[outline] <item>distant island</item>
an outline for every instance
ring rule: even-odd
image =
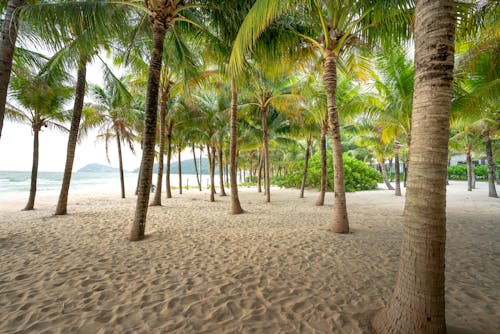
[[[194,162],[193,158],[188,160],[181,160],[182,174],[197,174],[194,166]],[[205,175],[209,175],[209,169],[208,158],[202,158],[202,172],[201,174]],[[171,167],[170,174],[178,174],[178,161],[171,161]],[[153,169],[153,173],[157,173],[158,169],[158,165],[159,164],[155,163]],[[199,159],[197,159],[197,163],[198,171],[200,171]],[[216,164],[215,173],[218,174],[217,162]],[[139,167],[132,172],[138,173]],[[163,172],[166,173],[166,166],[165,164]]]
[[[95,163],[91,163],[77,170],[77,172],[91,172],[98,173],[119,172],[119,168],[112,167],[100,164]]]

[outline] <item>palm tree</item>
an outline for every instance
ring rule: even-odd
[[[33,71],[40,70],[27,67],[18,67],[13,69],[14,75],[11,81],[11,86],[10,97],[19,107],[11,105],[7,111],[7,117],[11,120],[29,124],[32,128],[34,140],[33,145],[33,159],[31,175],[30,196],[24,210],[33,210],[35,201],[38,169],[39,153],[39,133],[45,127],[54,128],[63,131],[68,131],[61,123],[68,119],[68,114],[64,112],[62,108],[71,96],[73,91],[68,85],[68,75],[64,72],[51,73],[50,77]]]
[[[9,83],[11,75],[12,65],[18,30],[19,8],[25,4],[25,0],[9,0],[4,8],[1,8],[2,13],[4,13],[1,35],[0,46],[0,139],[2,133],[5,110]]]
[[[308,27],[300,32],[295,28],[297,35],[301,37],[301,45],[307,44],[308,48],[314,48],[320,53],[323,61],[323,79],[326,91],[334,162],[334,189],[335,195],[333,221],[330,230],[339,233],[349,233],[349,228],[345,192],[339,117],[336,102],[337,70],[338,62],[348,49],[362,41],[372,41],[383,38],[385,29],[390,27],[390,31],[399,33],[403,35],[407,32],[410,15],[406,15],[405,1],[383,2],[378,2],[374,5],[372,1],[283,1],[257,0],[242,25],[235,41],[230,65],[235,73],[242,67],[246,51],[253,45],[263,31],[274,21],[285,13],[294,13],[302,18],[299,22],[308,22]]]
[[[444,288],[445,278],[446,188],[448,152],[449,122],[451,106],[454,57],[454,5],[452,0],[440,0],[438,1],[417,1],[415,13],[415,78],[414,101],[413,105],[410,161],[404,215],[403,236],[398,274],[394,294],[388,306],[377,314],[372,322],[375,333],[446,333]]]

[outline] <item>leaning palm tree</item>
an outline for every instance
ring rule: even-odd
[[[348,50],[362,42],[371,42],[384,39],[386,30],[398,33],[403,36],[407,34],[411,16],[406,7],[407,1],[379,2],[367,1],[324,1],[302,0],[289,1],[273,0],[257,0],[242,25],[235,41],[232,53],[230,66],[235,73],[242,68],[247,51],[253,46],[263,31],[279,17],[286,13],[293,13],[297,18],[294,23],[288,25],[301,39],[299,46],[307,45],[307,47],[316,49],[321,55],[323,63],[323,77],[327,98],[334,163],[334,188],[335,196],[333,220],[331,230],[338,233],[348,233],[349,229],[345,191],[339,118],[336,102],[337,68],[339,61]],[[297,27],[302,23],[307,23],[307,27],[301,29]]]
[[[412,120],[410,161],[404,213],[403,236],[397,281],[393,296],[388,306],[377,314],[372,322],[375,333],[446,333],[445,308],[445,251],[446,229],[446,186],[448,153],[449,121],[451,108],[454,59],[454,5],[452,0],[424,1],[417,0],[416,4],[415,17],[415,79]]]

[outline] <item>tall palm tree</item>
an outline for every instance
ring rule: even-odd
[[[423,1],[416,1],[415,21],[415,82],[412,121],[412,138],[404,217],[403,236],[398,274],[394,294],[388,306],[376,315],[372,322],[375,333],[446,333],[444,288],[445,280],[446,200],[446,189],[448,150],[449,122],[451,106],[454,57],[454,5],[452,0]]]
[[[308,27],[301,32],[295,29],[302,40],[300,45],[306,44],[310,48],[316,49],[321,55],[323,63],[323,79],[326,91],[334,162],[334,189],[335,195],[333,219],[331,230],[338,233],[348,233],[349,229],[343,170],[342,152],[339,117],[336,102],[337,70],[338,62],[346,52],[361,41],[371,41],[384,38],[385,29],[405,35],[408,31],[408,26],[411,16],[406,7],[406,1],[383,2],[363,1],[301,1],[257,0],[242,25],[235,41],[230,64],[234,72],[242,68],[246,52],[256,41],[261,33],[273,22],[285,13],[293,13],[301,18],[300,23],[308,23]]]

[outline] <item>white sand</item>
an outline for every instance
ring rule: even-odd
[[[404,199],[383,190],[353,193],[347,196],[352,234],[338,235],[326,231],[332,216],[332,205],[315,207],[317,192],[306,192],[306,199],[299,199],[297,190],[272,190],[272,203],[265,205],[263,196],[254,189],[241,188],[240,199],[247,213],[235,216],[229,215],[229,198],[216,197],[217,203],[208,202],[208,194],[192,190],[164,202],[164,206],[149,208],[146,240],[134,243],[127,241],[126,236],[134,214],[135,198],[119,199],[117,195],[70,196],[69,216],[53,217],[57,198],[37,199],[35,212],[21,212],[24,201],[4,201],[0,206],[0,333],[367,333],[370,315],[389,301],[396,276]],[[500,199],[488,198],[485,183],[472,193],[465,192],[465,183],[455,182],[448,187],[448,229],[446,281],[447,321],[451,333],[500,333]],[[327,204],[332,202],[333,194],[327,194]]]

